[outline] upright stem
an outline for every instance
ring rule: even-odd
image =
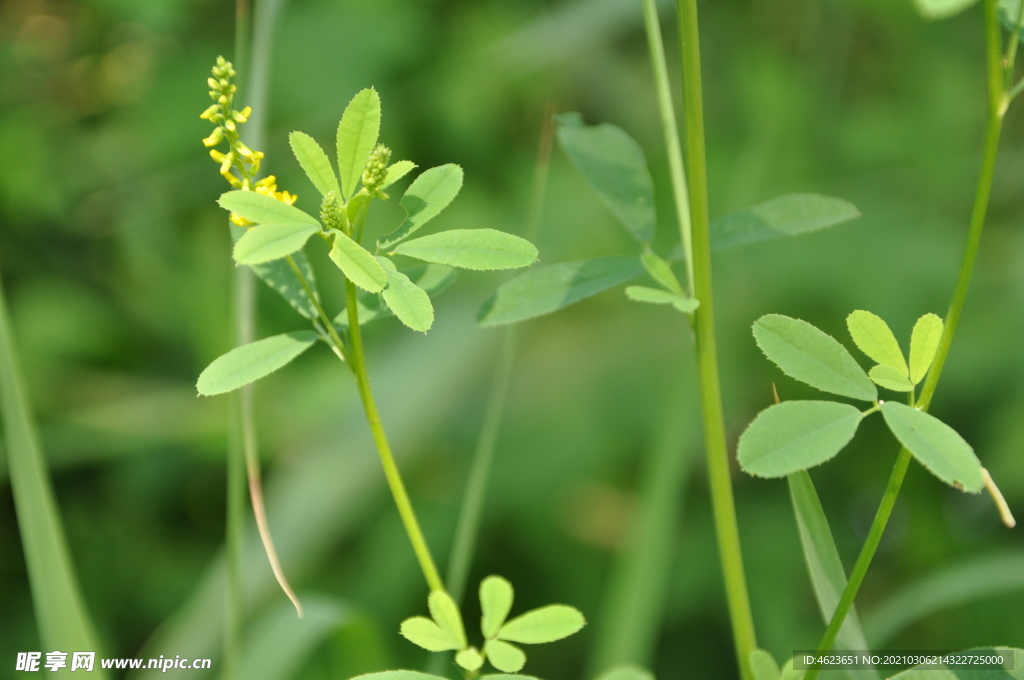
[[[979,248],[992,186],[1006,99],[1001,60],[1001,42],[997,0],[984,0],[987,51],[988,109],[984,153],[960,269],[935,360],[924,383],[917,407],[926,411],[930,404],[947,358],[964,305]],[[874,556],[896,501],[912,455],[906,448],[901,448],[880,505],[844,592],[818,648],[822,652],[830,649],[853,603]],[[808,671],[806,680],[814,680],[820,671],[819,667]]]
[[[701,304],[694,314],[699,383],[709,482],[719,550],[738,664],[744,680],[752,678],[749,662],[750,655],[756,648],[756,638],[744,571],[729,466],[729,458],[723,414],[715,337],[708,200],[699,39],[696,0],[677,0],[683,80],[687,173],[692,223],[694,294]]]
[[[687,271],[689,293],[693,295],[694,287],[692,232],[689,199],[676,116],[673,104],[659,19],[656,0],[643,0],[645,25],[660,114],[671,176],[674,199]]]
[[[367,374],[359,324],[356,286],[350,281],[346,281],[346,295],[349,323],[350,352],[348,358],[350,367],[355,378],[368,423],[372,433],[388,483],[409,539],[430,591],[444,591],[444,586],[418,522],[382,426]]]

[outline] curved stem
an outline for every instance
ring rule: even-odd
[[[348,312],[350,348],[349,365],[355,378],[368,423],[372,433],[388,483],[409,539],[429,588],[433,591],[444,591],[444,586],[418,522],[382,426],[367,374],[359,324],[356,286],[350,281],[346,281],[346,296]],[[336,337],[332,326],[328,329]]]
[[[992,186],[1005,105],[997,0],[984,0],[987,51],[988,101],[988,112],[984,153],[959,274],[945,322],[936,357],[923,386],[916,406],[922,410],[928,410],[949,352],[964,305],[979,248]],[[901,448],[881,503],[845,590],[828,627],[818,647],[819,651],[826,651],[830,649],[851,607],[876,551],[900,490],[911,456],[907,448]],[[804,680],[814,680],[820,672],[820,668],[812,668]]]
[[[729,465],[729,459],[722,404],[715,335],[712,287],[710,237],[699,39],[696,0],[677,0],[683,75],[683,87],[689,193],[691,212],[693,248],[694,295],[701,302],[694,315],[698,372],[708,471],[717,538],[738,664],[742,677],[747,680],[753,677],[748,663],[750,655],[756,648],[756,638],[743,564]]]

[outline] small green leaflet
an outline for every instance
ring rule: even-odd
[[[810,476],[805,470],[788,476],[788,486],[805,559],[819,609],[825,624],[829,623],[847,584],[847,578],[826,517]],[[841,649],[860,650],[870,649],[861,627],[855,608],[851,608],[836,639],[836,647]],[[878,673],[872,669],[846,671],[847,675],[860,680],[878,680]]]
[[[469,671],[474,672],[480,669],[484,663],[484,658],[475,647],[469,647],[458,652],[455,658],[458,665]]]
[[[826,401],[787,401],[772,406],[760,413],[740,436],[737,454],[740,465],[748,474],[769,478],[780,477],[821,464],[838,454],[853,437],[863,417],[861,411],[850,405]]]
[[[428,295],[433,296],[443,292],[456,278],[456,271],[448,266],[429,263],[413,265],[402,272],[413,283],[424,290]],[[369,322],[393,316],[393,312],[382,300],[379,295],[360,293],[358,300],[358,308],[360,325],[364,325]],[[347,310],[343,310],[333,320],[334,326],[343,327],[348,326],[348,319]]]
[[[952,428],[928,413],[898,402],[889,401],[882,404],[881,409],[886,422],[893,433],[903,446],[907,448],[922,465],[944,482],[972,493],[980,492],[984,484],[981,465],[970,445]]]
[[[778,238],[795,236],[824,229],[859,217],[860,213],[852,203],[838,198],[814,194],[788,194],[730,214],[712,222],[710,226],[712,250],[722,250],[750,243]]]
[[[854,342],[862,352],[883,366],[887,366],[904,375],[909,375],[909,369],[898,342],[894,334],[885,321],[876,315],[863,310],[856,310],[847,317],[847,326]]]
[[[283,367],[312,346],[318,339],[318,335],[312,331],[298,331],[270,337],[235,348],[213,361],[200,375],[197,384],[197,389],[200,395],[209,396],[231,391],[261,378]]]
[[[915,9],[926,19],[940,19],[952,16],[961,12],[979,1],[977,0],[914,0]]]
[[[496,636],[511,610],[514,597],[514,591],[512,585],[504,578],[497,576],[488,576],[480,585],[479,596],[482,612],[481,630],[485,638],[492,638]]]
[[[868,374],[872,381],[881,387],[895,391],[904,392],[909,392],[913,390],[913,385],[907,375],[887,365],[877,365],[870,370]]]
[[[420,174],[407,189],[400,202],[407,214],[405,221],[392,233],[381,238],[378,243],[378,249],[388,250],[411,235],[436,216],[452,202],[462,187],[463,179],[463,169],[454,163],[428,169]]]
[[[404,670],[391,670],[389,671],[377,672],[361,675],[353,678],[350,680],[448,680],[440,676],[432,675],[414,671]]]
[[[429,651],[435,652],[460,650],[462,646],[454,636],[440,627],[437,623],[426,617],[418,616],[404,620],[401,625],[400,634],[411,642]]]
[[[945,669],[923,668],[915,667],[892,676],[891,680],[1024,680],[1024,650],[1005,647],[992,647],[967,650],[980,656],[1001,656],[1005,659],[1004,670],[1000,671],[990,667],[975,669],[969,668]]]
[[[685,296],[684,290],[675,276],[668,262],[652,252],[648,252],[641,255],[641,262],[648,273],[652,277],[666,289],[680,296]]]
[[[382,189],[389,187],[417,167],[415,163],[403,159],[392,164],[387,168],[385,178],[381,188]]]
[[[360,178],[378,139],[381,116],[381,108],[379,96],[374,89],[365,89],[357,93],[345,109],[337,131],[337,151],[339,172],[341,179],[342,198],[346,200],[355,193]]]
[[[532,269],[505,283],[484,303],[477,315],[478,324],[485,327],[497,326],[521,321],[553,312],[633,279],[645,270],[637,257],[605,257],[556,264]]]
[[[656,222],[653,184],[642,148],[624,130],[609,124],[585,126],[579,114],[563,114],[556,117],[558,124],[556,135],[563,150],[600,196],[607,206],[639,243],[646,243],[653,240]]]
[[[753,326],[754,339],[767,357],[789,376],[824,391],[865,401],[874,401],[877,397],[877,389],[863,370],[844,347],[833,338],[807,322],[778,314],[769,314],[758,319]]]
[[[330,257],[352,283],[364,290],[374,293],[382,291],[387,284],[387,277],[384,270],[374,256],[342,232],[337,230],[331,230],[334,240],[333,246],[329,254]]]
[[[910,347],[910,378],[915,385],[923,380],[931,366],[936,355],[944,327],[942,319],[934,314],[926,314],[917,321],[912,331]]]
[[[251,191],[236,190],[223,194],[218,201],[219,205],[225,209],[237,213],[246,219],[259,224],[274,223],[302,223],[319,226],[319,222],[308,214],[293,206],[266,195]]]
[[[290,145],[297,160],[307,176],[322,196],[332,191],[340,197],[341,193],[337,179],[328,156],[312,137],[305,133],[296,131],[289,135]]]
[[[320,230],[318,225],[292,222],[293,223],[269,223],[257,225],[247,230],[235,244],[232,256],[241,265],[256,265],[283,258],[294,253],[302,248],[311,236]]]
[[[691,313],[699,307],[699,303],[696,299],[676,294],[666,290],[640,286],[628,286],[625,290],[627,297],[635,301],[656,304],[671,304],[677,309],[685,313]]]
[[[774,658],[770,653],[763,649],[758,648],[751,652],[749,658],[750,667],[754,676],[754,680],[780,680],[781,672],[777,663]]]
[[[498,637],[503,640],[528,644],[537,644],[555,641],[569,636],[579,631],[586,624],[583,615],[575,608],[565,605],[549,605],[523,614],[508,622],[499,630]]]
[[[383,292],[383,300],[401,322],[413,330],[425,333],[429,330],[434,320],[434,311],[428,294],[409,279],[406,275],[394,270],[386,271],[387,285]]]
[[[597,678],[597,680],[655,680],[654,675],[648,671],[635,666],[619,666],[608,671]]]
[[[537,259],[538,252],[535,246],[520,237],[491,229],[472,229],[468,230],[450,230],[400,243],[395,249],[396,253],[425,261],[448,265],[459,268],[479,270],[494,270],[526,267]]]
[[[457,605],[454,600],[447,592],[434,590],[428,595],[428,607],[432,617],[439,627],[459,642],[458,649],[466,646],[467,642],[461,615]]]
[[[492,666],[499,670],[509,673],[514,673],[522,669],[526,661],[526,654],[517,647],[513,645],[498,639],[491,639],[486,642],[484,648],[485,654]]]

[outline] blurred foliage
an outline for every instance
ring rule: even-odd
[[[232,55],[233,3],[205,0],[5,0],[0,6],[0,256],[17,336],[79,576],[108,656],[132,656],[187,601],[189,609],[148,648],[197,657],[219,654],[218,564],[224,529],[226,402],[194,397],[198,371],[228,347],[229,236],[215,198],[224,189],[203,148],[206,73],[217,54]],[[984,81],[980,12],[929,25],[916,16],[908,0],[722,0],[701,7],[713,216],[791,191],[816,191],[854,201],[864,218],[824,233],[722,253],[715,262],[725,408],[733,437],[770,400],[773,380],[783,398],[809,397],[810,389],[780,376],[756,349],[751,322],[768,311],[800,317],[841,338],[848,311],[866,308],[888,319],[901,338],[925,311],[943,314],[951,292],[981,151]],[[444,218],[446,228],[485,227],[521,231],[543,107],[582,111],[587,122],[615,122],[645,146],[661,201],[659,242],[666,250],[677,240],[639,5],[628,0],[294,0],[283,13],[274,61],[266,168],[310,210],[313,193],[287,149],[286,133],[297,128],[329,140],[345,102],[361,87],[375,85],[385,102],[383,129],[398,157],[417,158],[424,167],[454,160],[466,168],[466,188]],[[611,293],[524,326],[474,580],[496,570],[515,582],[524,608],[558,600],[597,616],[617,551],[626,539],[641,470],[672,408],[695,409],[686,322]],[[315,352],[260,385],[257,399],[270,519],[284,564],[302,592],[345,602],[335,630],[320,636],[303,678],[342,678],[386,664],[422,665],[426,657],[396,636],[399,621],[422,608],[422,588],[376,464],[351,382],[326,352]],[[437,326],[425,340],[390,320],[368,330],[372,376],[434,552],[444,556],[482,415],[497,335],[474,328],[472,315],[503,275],[470,273],[439,301]],[[1011,107],[978,272],[933,411],[970,440],[1019,515],[1024,514],[1024,355],[1019,350],[1024,324],[1024,115]],[[1002,528],[987,497],[958,495],[914,466],[858,605],[866,612],[911,581],[957,562],[1020,547],[1020,538]],[[820,625],[784,483],[736,474],[739,517],[761,645],[780,658],[817,642]],[[662,677],[732,677],[730,642],[703,476],[692,474],[654,670]],[[848,569],[866,531],[897,450],[878,422],[868,423],[834,463],[813,474]],[[630,251],[631,244],[563,156],[555,154],[539,246],[543,263]],[[892,648],[958,649],[987,644],[1024,645],[1024,594],[1018,591],[939,611],[890,639]],[[0,660],[38,647],[10,488],[2,485],[0,498]],[[594,627],[561,645],[536,651],[527,670],[552,680],[580,678]],[[275,616],[282,599],[255,544],[247,563],[252,620]],[[294,330],[286,303],[260,291],[260,334]],[[327,273],[321,286],[332,309],[339,309],[341,286]],[[700,433],[691,431],[685,446],[699,452]]]

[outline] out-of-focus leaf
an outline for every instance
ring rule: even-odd
[[[751,669],[755,680],[779,680],[781,673],[777,663],[772,655],[765,650],[759,648],[751,652],[749,659]]]
[[[379,240],[378,247],[382,250],[388,250],[407,238],[436,216],[452,202],[462,187],[463,179],[463,169],[454,163],[427,169],[417,177],[406,191],[400,202],[407,214],[405,221],[393,232]]]
[[[633,666],[621,666],[610,670],[598,677],[597,680],[655,680],[655,676],[649,671]]]
[[[810,233],[857,218],[860,214],[856,207],[850,202],[837,198],[815,194],[788,194],[730,214],[713,221],[710,226],[712,250],[722,250],[755,242]]]
[[[836,340],[807,322],[778,314],[769,314],[758,319],[753,326],[754,339],[767,357],[789,376],[824,391],[860,400],[873,401],[877,398],[877,389],[868,376],[845,348]]]
[[[478,671],[484,665],[484,656],[474,647],[469,647],[458,652],[455,657],[456,663],[463,668],[472,672]]]
[[[821,464],[838,454],[854,436],[864,415],[857,408],[847,404],[825,401],[787,401],[772,406],[760,413],[740,436],[737,453],[740,466],[749,474],[769,478],[780,477]]]
[[[364,290],[374,293],[382,291],[387,284],[387,276],[383,268],[372,254],[341,231],[337,230],[331,230],[334,240],[329,256],[332,260],[352,283]]]
[[[298,222],[290,223],[268,223],[255,226],[249,229],[235,244],[233,254],[235,261],[244,265],[256,265],[283,258],[301,249],[312,235],[319,231],[319,226]]]
[[[499,576],[490,576],[482,581],[479,591],[479,596],[482,612],[481,630],[485,638],[491,638],[495,636],[505,621],[512,607],[514,596],[514,590],[511,584],[505,579]]]
[[[917,321],[912,331],[910,349],[910,378],[915,385],[924,379],[934,360],[944,327],[943,321],[939,316],[930,313],[923,316]]]
[[[415,671],[403,670],[393,670],[360,675],[350,680],[448,680],[440,676],[431,675]]]
[[[649,252],[641,255],[641,262],[648,273],[659,283],[666,289],[681,296],[685,294],[682,287],[668,263],[663,259],[654,253]]]
[[[914,0],[914,4],[919,13],[927,19],[942,19],[959,13],[978,2],[978,0]]]
[[[638,277],[645,270],[637,257],[604,257],[556,264],[533,269],[501,285],[493,295],[482,306],[477,316],[478,325],[488,327],[514,323],[553,312]]]
[[[287,606],[279,607],[254,623],[253,629],[247,638],[237,676],[249,680],[290,680],[312,653],[337,629],[348,621],[350,616],[346,607],[338,601],[322,597],[305,596],[303,600],[304,608],[304,618],[296,617],[294,608]]]
[[[789,490],[805,559],[815,595],[824,623],[829,624],[847,584],[847,578],[829,524],[810,476],[805,470],[788,476]],[[870,650],[863,632],[855,608],[851,608],[842,625],[836,639],[836,648],[852,650]],[[877,680],[878,674],[874,669],[845,671],[848,675],[855,680]],[[776,678],[781,674],[777,669]]]
[[[415,163],[407,160],[402,160],[392,164],[387,168],[384,181],[380,188],[382,189],[389,187],[417,167]]]
[[[869,372],[869,376],[874,383],[884,388],[895,391],[904,392],[909,392],[913,390],[913,385],[907,375],[889,366],[883,365],[879,365],[872,368]]]
[[[915,667],[892,676],[891,680],[1024,680],[1024,650],[1005,647],[992,647],[966,650],[983,656],[1002,655],[1006,660],[1003,670],[989,668],[965,668],[947,669],[923,668]]]
[[[537,258],[538,252],[535,246],[521,237],[491,229],[461,229],[442,232],[400,243],[395,249],[396,253],[425,261],[473,270],[492,270],[521,268],[533,263]]]
[[[266,195],[251,191],[235,190],[223,194],[218,201],[219,205],[226,209],[237,213],[246,219],[259,224],[286,223],[301,223],[315,225],[320,225],[317,220],[303,211],[293,206]]]
[[[503,640],[528,644],[537,644],[555,641],[569,636],[579,631],[585,624],[585,620],[581,612],[574,608],[566,605],[549,605],[523,614],[506,623],[499,631],[498,636]]]
[[[490,664],[499,670],[509,673],[514,673],[522,669],[526,661],[526,655],[522,650],[515,646],[499,639],[492,639],[485,642],[485,653]]]
[[[910,375],[906,360],[895,336],[884,320],[872,313],[862,310],[856,310],[847,317],[847,325],[852,338],[860,350],[881,365],[887,366],[904,375]]]
[[[317,313],[314,305],[307,292],[287,262],[282,260],[277,260],[261,264],[249,266],[251,270],[268,286],[282,297],[303,316],[309,319],[317,318]],[[314,273],[304,253],[300,250],[292,254],[292,259],[310,286],[314,294],[317,295]]]
[[[584,126],[578,114],[563,114],[558,117],[557,138],[564,151],[613,213],[637,241],[645,244],[653,239],[656,222],[653,184],[642,148],[622,129],[610,124]]]
[[[381,114],[381,107],[378,93],[372,89],[365,89],[356,94],[345,109],[337,131],[337,150],[339,173],[341,181],[342,196],[345,201],[355,193],[360,177],[378,140]]]
[[[952,428],[928,413],[898,402],[889,401],[882,404],[881,410],[890,429],[903,446],[907,448],[922,465],[944,482],[972,493],[980,492],[984,484],[981,465],[970,445]]]
[[[270,337],[235,348],[213,361],[201,374],[197,382],[197,389],[200,395],[209,396],[231,391],[261,378],[283,367],[312,346],[318,339],[318,335],[312,331],[299,331]]]
[[[2,285],[0,285],[0,408],[13,496],[22,543],[40,643],[45,650],[98,650],[97,638],[80,592],[48,473],[38,439],[13,341]],[[98,663],[94,671],[101,678],[109,677]]]
[[[296,131],[289,134],[289,141],[295,157],[304,171],[321,195],[325,195],[332,190],[340,200],[341,193],[337,178],[327,155],[312,137],[302,132]]]

